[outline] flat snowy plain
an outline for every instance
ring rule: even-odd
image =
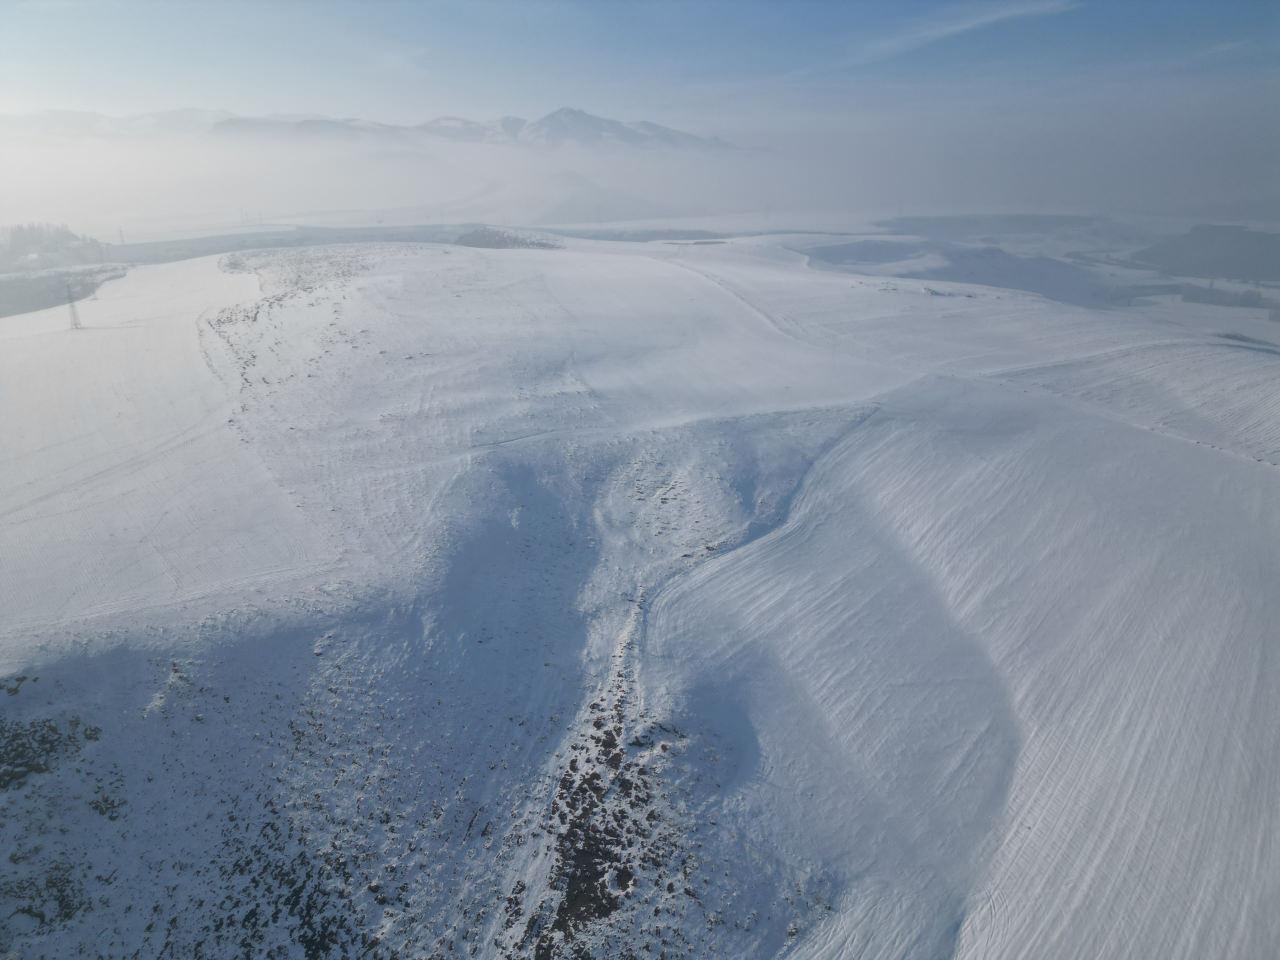
[[[1272,958],[1280,943],[1280,327],[1262,311],[1149,299],[1126,307],[1083,306],[1010,289],[822,268],[799,252],[826,240],[793,236],[698,244],[567,241],[563,250],[477,250],[441,245],[357,245],[209,258],[135,269],[78,306],[84,329],[68,330],[66,308],[0,320],[0,957],[456,957]]]

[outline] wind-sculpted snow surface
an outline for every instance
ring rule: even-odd
[[[722,824],[720,844],[727,849],[769,849],[762,836],[785,838],[785,850],[806,868],[799,888],[840,908],[810,921],[814,928],[796,951],[815,957],[950,955],[990,829],[999,821],[1019,739],[1003,684],[980,647],[955,623],[932,578],[893,537],[853,480],[878,413],[872,413],[813,468],[785,526],[685,577],[657,601],[649,623],[654,662],[644,687],[664,713],[722,743],[729,774],[714,797],[707,797]]]
[[[1280,897],[1275,640],[1280,522],[1275,341],[1261,312],[1165,302],[1103,312],[1005,289],[812,269],[778,237],[708,246],[570,241],[559,250],[360,245],[253,253],[138,269],[81,305],[84,330],[68,330],[64,310],[8,318],[0,328],[0,457],[0,838],[0,957],[447,957],[1271,957],[1280,936],[1272,905]]]

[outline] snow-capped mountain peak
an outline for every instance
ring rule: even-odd
[[[62,112],[0,117],[0,131],[75,136],[118,137],[203,134],[332,140],[378,140],[409,142],[423,138],[470,142],[517,144],[557,147],[563,145],[591,146],[614,145],[687,149],[724,148],[730,145],[717,138],[707,138],[647,121],[624,122],[564,106],[533,122],[512,115],[485,122],[448,114],[414,125],[391,124],[348,117],[344,118],[312,115],[241,116],[222,111],[187,110],[120,118],[90,113]]]
[[[525,126],[520,135],[523,142],[554,146],[570,143],[581,145],[620,144],[631,146],[705,147],[726,147],[725,142],[715,138],[705,138],[647,121],[624,122],[591,114],[577,108],[563,107]]]

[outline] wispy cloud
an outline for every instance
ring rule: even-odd
[[[1013,2],[962,8],[948,11],[932,18],[911,23],[897,33],[870,41],[852,55],[855,62],[869,63],[887,60],[946,39],[1012,20],[1061,14],[1079,5],[1071,0],[1021,0]]]
[[[897,31],[878,37],[865,39],[853,46],[846,55],[819,68],[824,72],[883,62],[950,38],[1013,20],[1059,15],[1080,6],[1077,0],[1012,0],[1007,2],[960,6],[938,12],[930,17],[909,22]]]
[[[1191,62],[1211,60],[1240,53],[1250,46],[1250,42],[1246,40],[1229,40],[1212,44],[1193,53],[1188,59]]]

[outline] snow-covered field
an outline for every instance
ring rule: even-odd
[[[78,306],[83,329],[69,330],[66,307],[0,320],[0,847],[0,957],[409,957],[1273,958],[1280,939],[1280,326],[1258,310],[1151,299],[1120,308],[1002,288],[819,267],[799,252],[830,240],[783,235],[705,244],[570,242],[561,250],[480,250],[440,245],[359,245],[246,254],[137,268]]]

